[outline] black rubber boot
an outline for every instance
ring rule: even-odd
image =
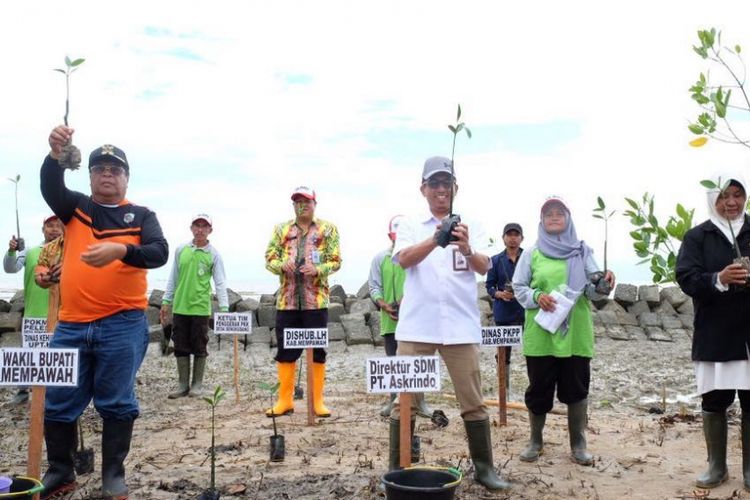
[[[538,460],[543,451],[543,430],[546,420],[546,414],[537,415],[530,411],[529,412],[530,434],[529,442],[526,448],[520,453],[519,458],[521,461],[528,462],[534,462]]]
[[[190,356],[175,357],[178,371],[178,390],[168,395],[168,399],[173,399],[188,396],[190,389]]]
[[[389,419],[389,471],[401,469],[400,464],[400,420]],[[420,457],[421,452],[420,441],[419,437],[414,435],[416,420],[411,420],[411,462],[418,462]]]
[[[102,442],[102,493],[104,497],[127,497],[128,491],[125,481],[125,474],[124,461],[128,454],[131,442],[134,420],[113,420],[107,419],[103,421]]]
[[[744,488],[746,491],[750,491],[750,416],[743,415],[741,429],[742,455]]]
[[[582,400],[568,405],[568,423],[569,437],[571,452],[571,458],[575,463],[588,466],[593,464],[593,456],[587,452],[587,444],[585,435],[585,431],[587,424],[587,399]]]
[[[41,496],[42,500],[50,498],[54,495],[75,490],[77,486],[75,480],[74,455],[77,445],[77,429],[76,422],[60,422],[44,420],[44,433],[47,451],[48,468],[43,477],[44,492]]]
[[[467,434],[470,454],[475,468],[475,480],[489,490],[505,490],[511,487],[510,483],[502,479],[494,470],[489,419],[476,421],[464,421],[465,428]]]
[[[699,488],[712,488],[721,484],[727,480],[728,474],[726,461],[727,439],[727,419],[726,412],[711,412],[703,411],[702,415],[704,436],[706,440],[708,468],[703,474],[698,477],[695,483]]]

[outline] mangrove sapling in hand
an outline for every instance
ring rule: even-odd
[[[601,295],[608,295],[611,293],[612,289],[610,282],[605,279],[606,274],[608,270],[607,252],[608,238],[608,222],[609,220],[615,212],[614,210],[608,212],[605,203],[601,197],[597,197],[597,206],[593,211],[592,217],[604,220],[604,252],[603,256],[604,262],[604,271],[595,273],[591,277],[591,281],[595,286],[595,291]]]
[[[206,490],[199,496],[199,500],[217,500],[221,497],[215,486],[215,409],[221,400],[225,397],[225,393],[221,387],[217,386],[212,396],[204,397],[203,400],[211,406],[211,447],[210,451],[211,455],[211,465],[210,488]]]
[[[284,460],[285,454],[285,447],[284,436],[277,433],[277,427],[275,419],[276,416],[273,412],[273,407],[274,395],[278,390],[280,386],[278,382],[274,384],[259,382],[258,387],[263,390],[268,391],[271,401],[271,416],[273,424],[273,434],[270,438],[270,462],[280,462]]]
[[[66,96],[64,121],[65,127],[69,126],[68,120],[70,105],[70,77],[86,59],[80,58],[72,60],[67,55],[65,58],[65,69],[57,68],[53,70],[65,74],[66,82]],[[58,160],[61,167],[73,170],[80,168],[81,158],[81,154],[79,149],[73,145],[71,139],[63,148]]]
[[[455,186],[451,185],[449,215],[442,220],[441,225],[436,238],[436,242],[440,247],[445,248],[451,241],[458,241],[452,234],[456,227],[461,221],[460,216],[453,213],[453,203],[455,195]],[[454,157],[457,134],[464,130],[466,134],[471,139],[471,132],[469,128],[465,126],[465,122],[460,122],[461,114],[461,107],[459,103],[457,110],[456,125],[448,125],[449,130],[452,132],[453,136],[452,148],[450,165],[451,175],[455,183],[455,178]]]
[[[18,205],[18,184],[20,180],[20,173],[14,178],[8,178],[8,180],[14,183],[15,197],[15,214],[17,230],[15,237],[17,244],[16,251],[20,252],[25,249],[25,240],[21,237],[20,232],[19,214]]]
[[[749,273],[746,279],[746,287],[750,282],[750,257],[744,256],[742,254],[733,229],[732,222],[729,218],[726,218],[732,240],[732,244],[735,256],[733,260],[733,264],[738,264]],[[726,196],[731,181],[726,179],[723,183],[721,177],[715,181],[713,180],[702,180],[700,184],[709,189],[718,189],[720,192],[719,196],[721,197]],[[745,208],[743,205],[742,209],[743,219],[745,216]]]

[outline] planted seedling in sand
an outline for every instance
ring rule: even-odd
[[[221,387],[217,386],[212,396],[204,397],[203,400],[211,406],[211,447],[210,451],[211,455],[211,465],[210,488],[206,490],[199,496],[199,500],[217,500],[221,497],[215,486],[215,409],[221,400],[225,397],[225,393]]]
[[[277,427],[275,419],[276,416],[273,412],[274,395],[278,390],[280,385],[279,383],[271,384],[263,382],[258,383],[258,387],[263,390],[268,391],[271,401],[271,416],[273,424],[273,434],[270,438],[270,462],[280,462],[284,460],[285,454],[285,449],[284,436],[277,433]]]

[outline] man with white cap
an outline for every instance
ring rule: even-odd
[[[301,355],[302,349],[288,349],[283,347],[283,333],[285,328],[326,328],[328,321],[329,289],[327,277],[338,270],[341,264],[338,230],[334,224],[314,216],[317,203],[315,191],[305,186],[299,186],[293,191],[291,198],[296,218],[275,226],[265,254],[266,268],[271,272],[280,276],[280,288],[277,294],[275,332],[277,340],[277,353],[275,357],[280,385],[276,404],[265,413],[268,417],[294,413],[293,397],[296,362]],[[329,417],[330,413],[323,401],[326,353],[323,348],[314,348],[313,353],[313,385],[312,390],[315,414],[320,417]]]
[[[44,243],[32,248],[19,250],[19,241],[14,235],[9,242],[9,248],[4,257],[2,264],[6,273],[16,273],[24,268],[24,318],[46,318],[48,306],[48,290],[40,287],[35,283],[34,272],[43,245],[62,235],[64,228],[59,218],[52,214],[44,218],[42,229]],[[29,394],[27,387],[20,387],[17,393],[11,401],[12,404],[22,404],[28,400]]]
[[[212,219],[208,214],[200,213],[192,218],[190,229],[194,238],[189,242],[179,246],[175,251],[173,264],[164,296],[160,316],[162,325],[166,325],[171,312],[173,317],[174,354],[177,362],[178,374],[178,390],[168,395],[169,400],[190,395],[200,396],[206,364],[209,321],[212,312],[211,297],[211,281],[213,277],[220,311],[224,312],[228,311],[228,298],[224,266],[221,256],[207,238],[212,232]],[[190,357],[192,353],[193,357],[192,383],[190,379]]]
[[[481,330],[475,273],[485,275],[491,266],[489,257],[482,252],[489,248],[490,242],[480,225],[464,217],[451,231],[451,241],[443,247],[439,245],[442,221],[451,215],[452,199],[458,188],[450,159],[442,157],[431,157],[424,163],[420,190],[429,208],[419,217],[405,217],[399,226],[392,259],[407,271],[396,334],[399,356],[428,356],[439,352],[448,369],[458,400],[468,439],[469,449],[475,471],[475,480],[490,490],[508,489],[511,485],[496,474],[493,463],[489,418],[482,393],[479,362]],[[389,464],[391,469],[397,468],[399,459],[399,406],[395,403],[391,415]],[[415,410],[412,406],[412,419]]]

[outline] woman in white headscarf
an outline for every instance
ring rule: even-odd
[[[711,488],[723,483],[728,477],[726,458],[727,444],[727,409],[735,400],[735,391],[739,393],[742,416],[741,438],[742,444],[744,488],[750,492],[750,289],[747,285],[748,271],[742,264],[734,262],[739,252],[743,256],[750,256],[750,226],[745,210],[747,199],[746,183],[739,175],[725,174],[716,178],[723,189],[717,188],[708,190],[709,219],[686,233],[677,258],[676,278],[683,291],[693,299],[695,312],[692,356],[695,366],[698,392],[702,395],[703,428],[708,454],[708,469],[695,481],[698,487]]]
[[[591,280],[595,275],[600,276],[598,267],[593,258],[591,248],[578,238],[568,207],[559,197],[546,199],[541,209],[537,243],[522,254],[513,277],[514,293],[519,303],[526,309],[523,344],[523,352],[526,358],[529,383],[525,396],[526,405],[529,411],[530,431],[529,444],[519,457],[523,461],[537,461],[543,450],[543,431],[547,413],[552,409],[555,390],[559,400],[568,406],[568,426],[572,461],[584,465],[592,465],[593,457],[587,450],[585,431],[587,419],[587,401],[590,379],[590,361],[594,353],[594,333],[589,298],[600,298]],[[551,295],[562,286],[574,295],[575,301],[560,326],[551,331],[544,328],[537,319],[540,310],[559,313],[564,308]],[[615,276],[608,270],[604,278],[614,288]]]

